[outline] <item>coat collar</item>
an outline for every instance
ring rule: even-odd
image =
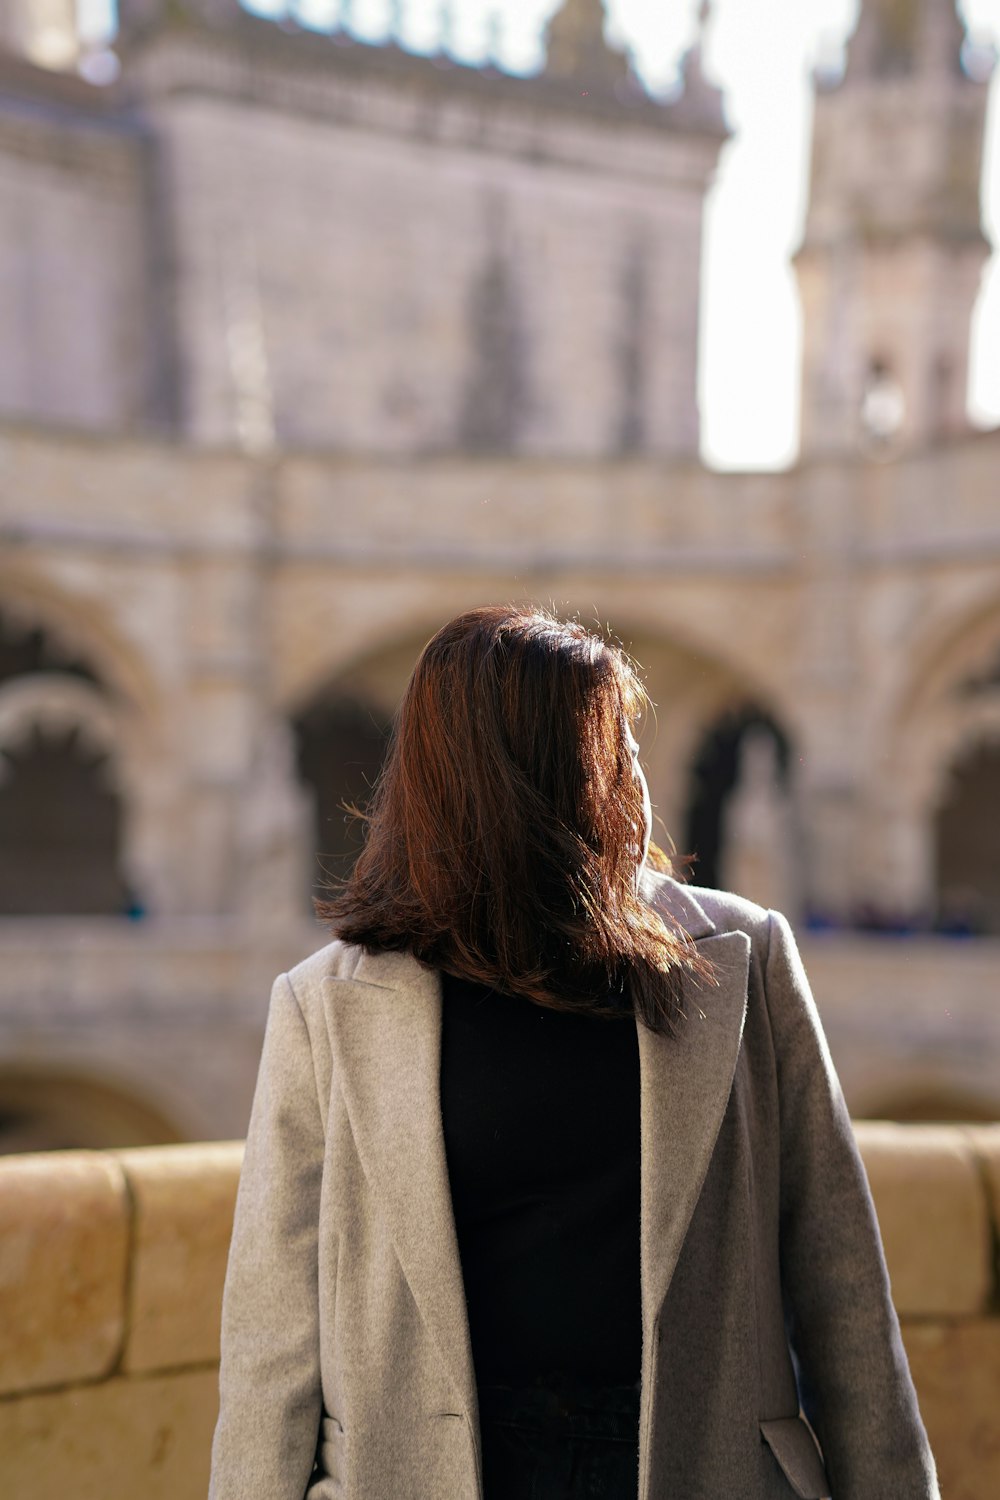
[[[639,888],[645,900],[671,919],[690,937],[696,940],[716,932],[716,926],[701,903],[695,898],[690,889],[672,878],[644,866],[640,879]]]
[[[324,980],[336,1080],[342,1090],[361,1164],[386,1216],[394,1247],[416,1303],[460,1397],[471,1415],[477,1411],[475,1378],[441,1122],[439,1083],[442,1004],[439,975],[406,953],[361,954],[351,978]],[[749,938],[741,932],[718,934],[704,909],[686,889],[667,877],[643,874],[643,893],[685,928],[715,965],[716,985],[685,983],[685,1019],[677,1038],[663,1037],[638,1024],[640,1080],[642,1301],[644,1342],[647,1347],[699,1196],[732,1085],[746,1011]]]

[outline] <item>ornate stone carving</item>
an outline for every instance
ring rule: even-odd
[[[629,67],[626,55],[608,45],[604,35],[605,11],[603,0],[566,0],[550,21],[546,33],[546,56],[545,73],[548,77],[569,80],[580,85],[592,84],[611,88],[628,77]]]

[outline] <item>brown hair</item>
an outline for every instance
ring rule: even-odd
[[[708,977],[712,971],[688,937],[645,902],[636,889],[644,811],[627,732],[648,699],[626,653],[573,622],[564,623],[541,609],[493,605],[463,613],[439,630],[422,651],[398,710],[387,757],[368,808],[365,844],[350,877],[334,898],[316,904],[339,937],[370,950],[408,950],[427,965],[557,1009],[618,1016],[628,1004],[650,1029],[671,1032],[681,1014],[681,971]],[[669,870],[668,858],[651,845],[652,863]]]

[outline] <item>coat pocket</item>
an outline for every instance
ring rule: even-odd
[[[343,1446],[344,1438],[343,1429],[338,1419],[324,1414],[321,1420],[317,1458],[318,1473],[315,1478],[327,1478],[337,1486],[343,1483]]]
[[[760,1422],[761,1432],[789,1483],[801,1500],[828,1500],[830,1489],[823,1461],[810,1429],[800,1416]]]

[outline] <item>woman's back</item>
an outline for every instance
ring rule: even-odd
[[[628,1384],[638,1380],[641,1360],[639,1228],[640,1194],[638,1037],[631,1011],[616,1021],[557,1011],[444,974],[442,988],[441,1111],[477,1380],[491,1382],[563,1375],[611,1384]]]
[[[632,730],[643,692],[625,655],[581,628],[505,605],[467,613],[443,627],[423,651],[400,708],[385,768],[369,806],[366,842],[347,887],[324,909],[339,939],[276,981],[248,1137],[224,1299],[220,1415],[214,1450],[212,1500],[684,1500],[820,1500],[893,1495],[938,1500],[934,1469],[909,1376],[864,1170],[792,932],[784,918],[729,894],[683,887],[647,860],[650,809]]]

